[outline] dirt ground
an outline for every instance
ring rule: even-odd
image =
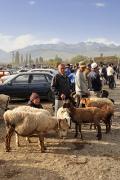
[[[84,125],[82,129],[83,131],[84,140],[82,142],[80,138],[74,139],[74,124],[68,135],[67,139],[63,140],[58,139],[57,135],[53,134],[48,135],[45,141],[47,148],[46,153],[41,153],[37,144],[37,138],[32,138],[32,143],[27,144],[25,138],[20,138],[21,147],[17,148],[15,144],[15,137],[13,136],[11,145],[12,149],[9,153],[5,152],[4,148],[5,132],[6,134],[4,123],[0,122],[0,179],[23,180],[33,180],[31,179],[40,180],[119,180],[120,178],[119,173],[120,175],[120,118],[120,81],[118,81],[117,86],[114,90],[110,90],[110,95],[115,101],[115,115],[113,121],[111,134],[105,134],[105,127],[102,123],[102,133],[103,137],[101,141],[96,140],[96,130],[89,130],[89,125]],[[51,110],[51,104],[45,103],[43,103],[44,108]],[[11,108],[17,105],[21,105],[20,104],[11,104],[10,106]]]

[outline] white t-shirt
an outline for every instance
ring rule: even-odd
[[[108,66],[107,70],[107,74],[108,76],[112,76],[114,73],[114,69],[110,66]]]

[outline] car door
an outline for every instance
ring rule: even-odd
[[[10,83],[8,83],[7,88],[6,90],[8,91],[10,96],[12,97],[21,98],[27,98],[28,96],[28,90],[29,86],[28,84],[29,78],[29,74],[21,74],[19,75],[13,79],[12,79]]]
[[[31,74],[30,78],[29,89],[29,93],[31,94],[33,92],[37,92],[40,96],[42,98],[47,98],[48,92],[50,88],[50,85],[47,80],[44,74]]]

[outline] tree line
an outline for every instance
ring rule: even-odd
[[[40,57],[33,58],[31,54],[31,53],[24,55],[19,53],[19,51],[15,51],[17,52],[12,52],[12,63],[11,61],[12,66],[32,66],[33,64],[37,66],[44,65],[49,65],[51,67],[57,67],[58,65],[59,64],[63,62],[64,63],[69,63],[74,64],[78,63],[83,60],[85,60],[87,62],[91,59],[85,56],[78,55],[68,60],[67,58],[67,60],[63,60],[62,58],[57,55],[53,58],[48,59],[44,59],[44,58],[40,56]]]

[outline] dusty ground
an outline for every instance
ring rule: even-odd
[[[12,151],[8,153],[4,152],[4,147],[5,129],[3,123],[0,124],[0,179],[25,180],[39,179],[40,180],[86,180],[119,180],[120,168],[120,118],[119,120],[120,112],[120,81],[115,89],[110,91],[111,97],[115,99],[115,116],[113,121],[112,130],[111,134],[105,134],[105,128],[103,124],[102,127],[103,138],[100,142],[96,140],[96,134],[95,130],[90,131],[88,126],[83,126],[84,141],[82,142],[80,138],[76,139],[73,138],[74,134],[74,129],[70,130],[68,137],[64,142],[55,137],[54,133],[45,140],[47,146],[47,150],[45,154],[40,153],[39,147],[37,145],[37,139],[33,138],[32,140],[34,142],[28,145],[23,137],[21,139],[21,147],[17,148],[15,145],[15,141],[14,136],[11,141]],[[50,111],[51,105],[44,103],[43,106],[48,109],[48,107]],[[9,106],[12,107],[16,105],[16,104]]]

